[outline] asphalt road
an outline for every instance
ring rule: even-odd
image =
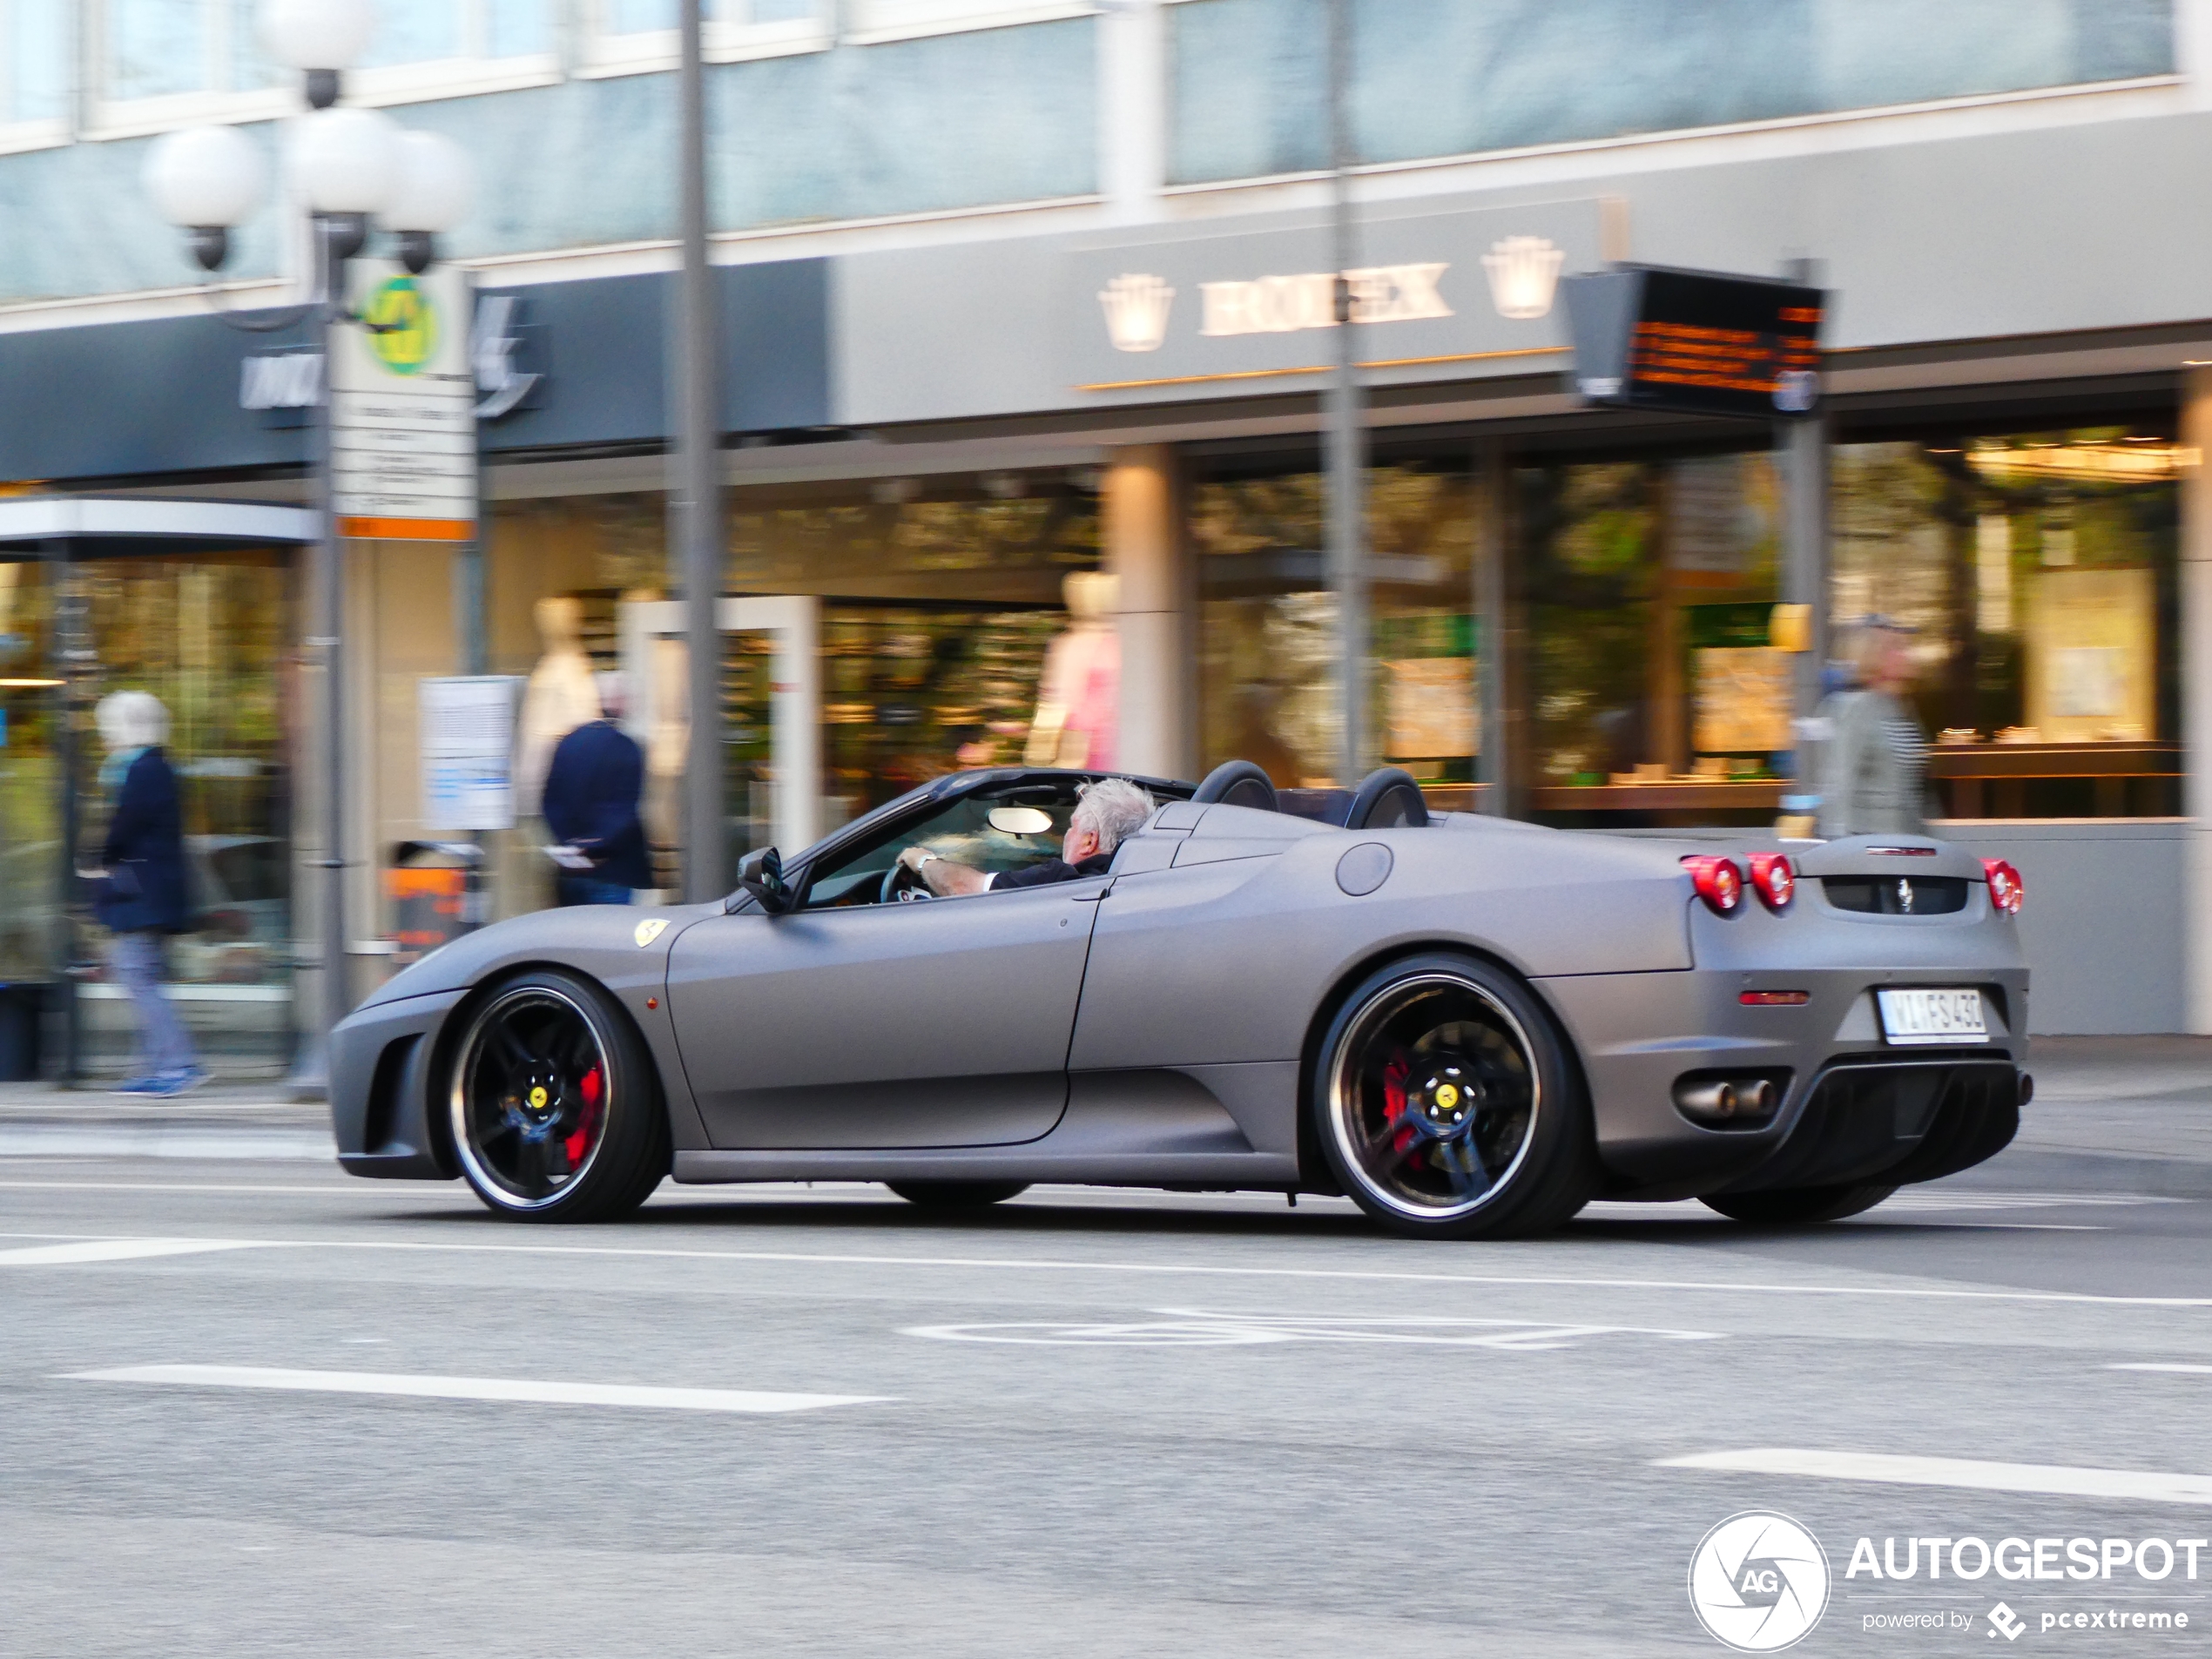
[[[1418,1245],[1375,1234],[1343,1203],[1040,1190],[973,1222],[934,1220],[877,1189],[672,1190],[630,1224],[565,1231],[493,1221],[458,1187],[356,1183],[314,1162],[0,1158],[0,1653],[44,1656],[809,1655],[1597,1655],[1723,1652],[1698,1626],[1686,1587],[1693,1550],[1724,1516],[1777,1510],[1818,1537],[1833,1576],[1804,1653],[2188,1650],[2212,1641],[2212,1557],[2146,1581],[2131,1562],[2140,1541],[2212,1537],[2212,1202],[2101,1190],[2021,1192],[1989,1170],[1813,1234],[1757,1233],[1690,1207],[1597,1207],[1554,1239],[1502,1245]],[[1858,1539],[1966,1538],[2127,1541],[2111,1578],[1957,1581],[1846,1575]],[[2042,1626],[2094,1612],[2188,1614],[2188,1630]],[[2023,1628],[2002,1640],[1986,1616],[2002,1598]],[[1957,1629],[1893,1629],[1901,1615],[1933,1615]]]

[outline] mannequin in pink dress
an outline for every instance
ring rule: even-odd
[[[1041,679],[1037,709],[1025,750],[1024,761],[1032,765],[1109,770],[1116,765],[1120,662],[1119,641],[1112,617],[1118,587],[1116,577],[1103,572],[1075,572],[1066,577],[1062,590],[1071,624],[1049,647]]]

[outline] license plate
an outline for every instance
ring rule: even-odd
[[[1942,988],[1885,988],[1878,990],[1877,998],[1886,1042],[1892,1045],[1929,1045],[1987,1042],[1988,1038],[1981,994],[1976,989]]]

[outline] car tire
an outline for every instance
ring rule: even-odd
[[[1028,1189],[1029,1183],[1012,1181],[893,1181],[886,1184],[892,1192],[921,1209],[934,1211],[958,1211],[978,1210],[1011,1199]]]
[[[1700,1201],[1723,1216],[1745,1224],[1780,1226],[1811,1225],[1836,1221],[1868,1211],[1887,1199],[1899,1189],[1894,1186],[1870,1184],[1773,1190],[1707,1196]]]
[[[600,985],[578,974],[541,969],[501,982],[471,1009],[446,1072],[446,1104],[454,1150],[464,1177],[487,1208],[509,1219],[545,1222],[593,1222],[628,1216],[644,1202],[671,1167],[671,1143],[664,1097],[651,1056],[624,1010]]]
[[[1345,1194],[1384,1227],[1407,1237],[1462,1239],[1524,1237],[1555,1229],[1579,1211],[1596,1190],[1598,1172],[1588,1093],[1548,1012],[1523,982],[1494,964],[1440,952],[1391,962],[1355,987],[1332,1019],[1318,1045],[1307,1103],[1310,1122],[1331,1173]]]

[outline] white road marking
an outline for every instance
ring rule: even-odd
[[[857,1396],[495,1379],[200,1365],[153,1365],[67,1373],[67,1379],[507,1402],[558,1404],[753,1413],[784,1413],[838,1406],[882,1402],[889,1397]]]
[[[48,1245],[0,1251],[0,1267],[78,1264],[266,1247],[261,1241],[194,1238],[124,1238],[84,1240]]]
[[[1799,1476],[1867,1482],[2048,1494],[2084,1498],[2212,1504],[2212,1477],[2198,1474],[2001,1462],[1947,1458],[1787,1448],[1762,1448],[1698,1454],[1661,1460],[1656,1467],[1770,1475]]]
[[[1157,1319],[1123,1323],[1077,1322],[1005,1323],[911,1327],[901,1334],[947,1340],[1053,1346],[1216,1346],[1269,1345],[1299,1341],[1379,1345],[1420,1345],[1543,1352],[1571,1346],[1592,1338],[1635,1335],[1676,1342],[1720,1339],[1717,1332],[1495,1319],[1433,1318],[1339,1318],[1214,1313],[1198,1310],[1161,1309]]]
[[[391,1183],[361,1179],[307,1185],[284,1185],[266,1184],[138,1183],[71,1181],[0,1181],[0,1190],[87,1190],[145,1192],[206,1193],[224,1195],[253,1194],[308,1195],[337,1193],[391,1197],[399,1196]],[[433,1184],[413,1184],[415,1190],[406,1196],[415,1199],[446,1195],[448,1190]]]
[[[1029,1273],[1059,1272],[1328,1282],[1703,1292],[2180,1309],[2212,1309],[2212,1298],[2122,1296],[2070,1291],[2039,1291],[1892,1285],[1845,1285],[1742,1280],[1710,1281],[1541,1275],[1484,1274],[1014,1258],[977,1258],[792,1251],[746,1251],[573,1244],[475,1244],[395,1239],[272,1239],[221,1242],[226,1248],[251,1244],[283,1249],[541,1256],[570,1258],[934,1269],[976,1269]],[[51,1237],[55,1235],[0,1233],[0,1237]],[[1532,1246],[1504,1246],[1524,1253]]]
[[[2105,1368],[2123,1371],[2189,1374],[2212,1374],[2212,1365],[2169,1362],[2128,1362],[2109,1365]]]

